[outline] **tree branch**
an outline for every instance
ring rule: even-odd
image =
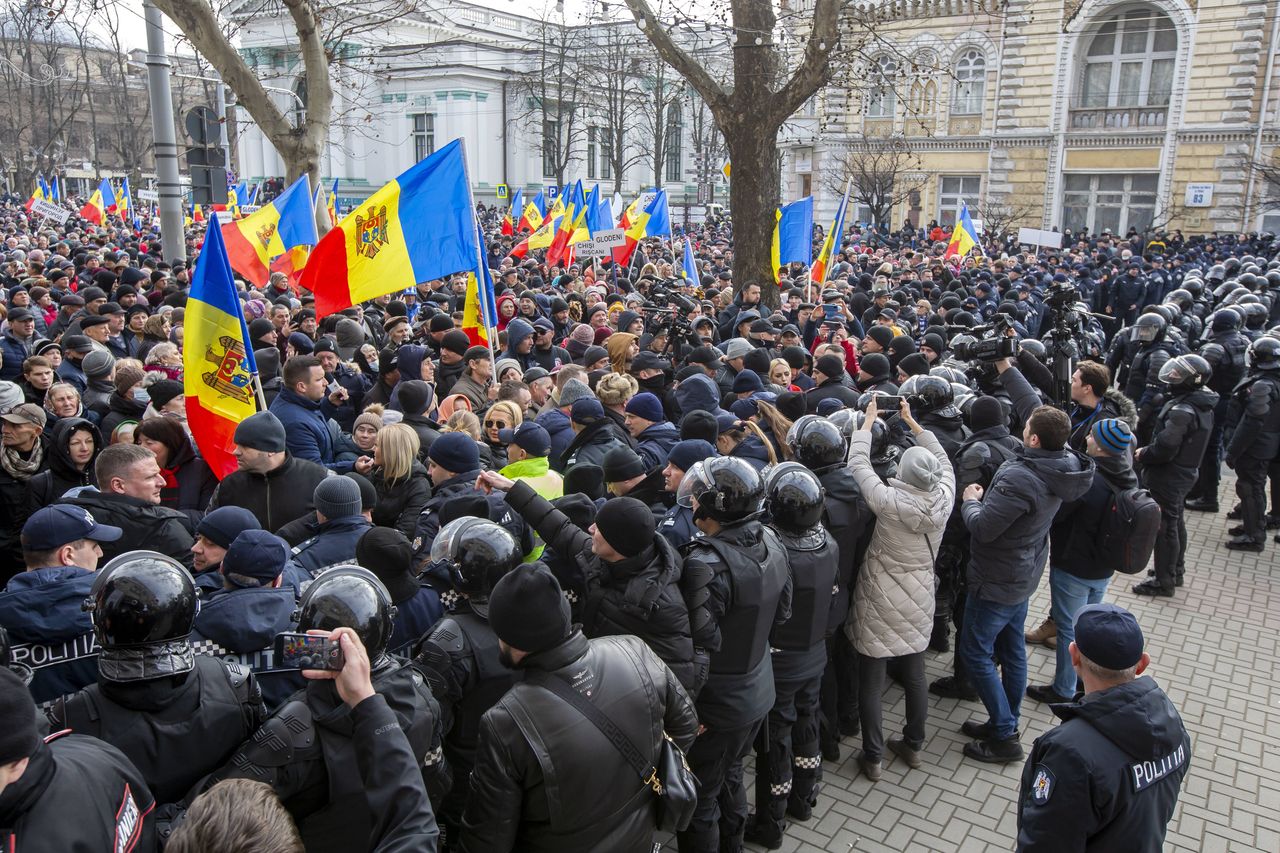
[[[776,110],[781,116],[779,123],[794,112],[825,83],[831,78],[832,70],[829,58],[834,53],[839,34],[839,0],[815,0],[812,25],[801,61],[787,82],[778,93],[776,101]]]
[[[729,106],[729,93],[706,70],[701,64],[675,42],[663,23],[659,20],[646,0],[626,0],[627,7],[641,20],[646,35],[662,59],[688,81],[713,110],[727,110]],[[818,0],[824,4],[835,0]]]

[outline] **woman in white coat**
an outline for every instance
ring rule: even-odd
[[[881,700],[887,661],[898,658],[901,679],[906,688],[906,723],[902,739],[890,738],[887,747],[914,768],[920,766],[919,750],[923,747],[928,706],[923,654],[929,643],[934,618],[934,557],[954,501],[955,482],[952,466],[937,439],[914,420],[905,401],[901,404],[901,417],[915,437],[917,445],[905,451],[899,461],[897,476],[884,483],[875,472],[870,461],[871,429],[878,412],[873,398],[862,427],[853,434],[849,459],[851,472],[876,519],[875,529],[858,576],[851,613],[845,629],[859,656],[859,689],[863,749],[859,764],[870,781],[880,779],[883,746]]]

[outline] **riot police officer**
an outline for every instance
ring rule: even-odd
[[[919,375],[908,378],[899,389],[899,393],[908,399],[912,414],[923,427],[933,433],[953,462],[959,447],[970,434],[959,410],[954,404],[954,391],[949,381],[943,377],[930,375]],[[892,441],[904,449],[914,444],[910,431],[896,413],[888,421]]]
[[[1132,334],[1136,347],[1129,362],[1124,385],[1124,394],[1135,403],[1139,413],[1138,436],[1140,445],[1149,443],[1151,435],[1152,417],[1158,409],[1158,398],[1162,390],[1158,381],[1159,371],[1166,361],[1175,354],[1173,345],[1166,340],[1168,324],[1164,316],[1153,311],[1141,315],[1134,325]]]
[[[1226,453],[1226,461],[1237,473],[1237,493],[1241,503],[1241,526],[1232,529],[1234,536],[1225,544],[1228,549],[1260,552],[1264,550],[1265,536],[1266,488],[1268,469],[1280,451],[1280,339],[1264,336],[1253,342],[1249,349],[1249,374],[1233,393],[1232,414],[1236,426]]]
[[[1184,505],[1188,509],[1207,512],[1217,512],[1223,440],[1233,391],[1246,374],[1249,342],[1239,330],[1240,318],[1235,311],[1219,310],[1210,317],[1208,337],[1197,353],[1208,363],[1212,373],[1207,386],[1220,396],[1214,412],[1214,423],[1200,468],[1197,481]]]
[[[522,556],[510,532],[485,519],[466,517],[449,522],[432,542],[431,561],[448,572],[459,600],[423,641],[414,663],[424,674],[447,720],[443,751],[452,771],[452,787],[437,816],[443,826],[446,845],[458,829],[470,789],[469,780],[480,730],[481,718],[516,681],[516,672],[502,665],[499,658],[498,638],[488,623],[488,595],[496,582],[520,563]]]
[[[200,601],[190,573],[178,561],[156,552],[134,551],[117,556],[98,572],[85,604],[91,615],[95,638],[100,646],[97,683],[56,701],[48,713],[52,730],[68,729],[100,738],[121,750],[141,772],[159,804],[178,801],[205,774],[222,764],[259,726],[266,714],[259,688],[247,667],[194,653],[189,638]]]
[[[820,683],[827,661],[828,616],[837,582],[838,548],[821,524],[825,495],[817,476],[796,462],[786,462],[774,468],[767,478],[765,504],[770,526],[786,549],[793,587],[791,619],[773,630],[770,640],[776,698],[756,747],[756,811],[746,830],[745,840],[775,849],[780,845],[785,828],[784,813],[800,820],[809,820],[816,800],[821,761],[819,750]]]
[[[757,471],[740,458],[720,457],[699,462],[684,477],[677,498],[693,509],[695,522],[703,534],[684,547],[686,564],[699,560],[711,573],[709,607],[717,628],[717,641],[710,644],[710,676],[697,701],[698,716],[703,729],[686,756],[698,782],[698,802],[689,828],[677,834],[681,853],[712,853],[741,847],[747,812],[742,763],[775,699],[769,644],[770,631],[789,617],[792,588],[786,554],[775,533],[759,523],[765,487]]]
[[[1151,443],[1136,450],[1135,458],[1143,485],[1149,490],[1161,509],[1161,524],[1155,547],[1154,578],[1133,586],[1136,594],[1169,597],[1182,582],[1187,535],[1183,513],[1183,500],[1195,481],[1213,428],[1214,410],[1218,402],[1218,394],[1206,386],[1212,373],[1209,363],[1197,355],[1182,355],[1166,361],[1159,374],[1160,381],[1168,387],[1170,397],[1155,417]]]
[[[332,680],[312,681],[268,719],[251,741],[245,743],[222,768],[201,782],[197,794],[225,778],[248,778],[270,784],[296,822],[308,853],[366,849],[374,822],[364,795],[351,732],[351,708],[344,703]],[[330,567],[306,589],[299,604],[297,631],[332,630],[342,627],[354,629],[369,654],[373,686],[396,715],[421,770],[428,795],[438,804],[449,786],[448,772],[442,751],[442,724],[439,706],[420,671],[386,652],[396,612],[387,588],[368,570],[354,564]]]
[[[873,516],[845,463],[849,442],[839,422],[814,415],[799,418],[788,433],[787,443],[793,459],[816,474],[825,491],[823,525],[836,544],[839,558],[836,590],[832,598],[828,622],[828,661],[822,684],[821,742],[824,759],[837,761],[840,736],[856,736],[860,730],[859,718],[857,656],[841,628],[847,617],[859,559],[869,538]],[[887,427],[880,427],[885,446],[896,447],[889,440]]]

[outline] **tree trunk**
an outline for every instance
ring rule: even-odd
[[[734,274],[735,291],[739,291],[747,284],[753,282],[760,284],[764,303],[772,309],[780,304],[778,289],[774,284],[775,272],[772,268],[772,240],[779,198],[780,173],[776,144],[777,127],[767,127],[758,116],[747,113],[742,115],[731,124],[722,125],[732,167],[730,186],[730,209],[733,224]]]

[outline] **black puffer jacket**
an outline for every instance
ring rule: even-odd
[[[85,486],[96,486],[94,464],[104,445],[98,428],[89,421],[82,418],[67,418],[57,422],[53,427],[49,449],[48,468],[32,477],[29,483],[30,508],[32,512],[54,503],[70,489]],[[86,430],[92,435],[95,449],[93,455],[82,471],[71,460],[69,446],[73,433],[78,430]]]
[[[577,631],[561,644],[523,659],[519,666],[525,677],[483,716],[470,797],[457,849],[464,852],[519,850],[523,853],[596,853],[647,853],[653,849],[656,828],[655,797],[605,735],[561,699],[537,682],[542,678],[562,678],[573,687],[592,690],[588,699],[648,754],[656,756],[664,731],[684,750],[691,746],[699,724],[692,703],[668,668],[640,639],[624,636],[588,640]]]
[[[122,528],[123,534],[116,542],[101,542],[103,555],[100,561],[102,565],[120,554],[143,547],[169,556],[191,569],[194,563],[190,549],[194,543],[194,524],[186,514],[119,493],[85,492],[74,498],[57,502],[81,507],[93,514],[97,522]]]
[[[296,458],[286,452],[284,464],[264,474],[236,470],[221,481],[211,497],[208,510],[230,505],[243,507],[253,513],[265,530],[275,531],[287,524],[312,512],[314,487],[330,474],[328,470],[317,463]]]
[[[412,538],[418,517],[431,494],[430,480],[427,471],[420,462],[414,460],[408,477],[394,482],[386,481],[382,468],[375,468],[368,476],[377,493],[377,502],[372,514],[373,525],[397,529],[407,537]]]
[[[652,545],[635,557],[612,563],[601,560],[592,550],[592,537],[524,482],[516,481],[505,499],[563,560],[557,560],[558,578],[564,588],[575,593],[574,618],[588,638],[627,634],[638,636],[670,667],[687,691],[694,692],[701,686],[695,663],[688,608],[679,587],[683,561],[664,537],[656,536]]]

